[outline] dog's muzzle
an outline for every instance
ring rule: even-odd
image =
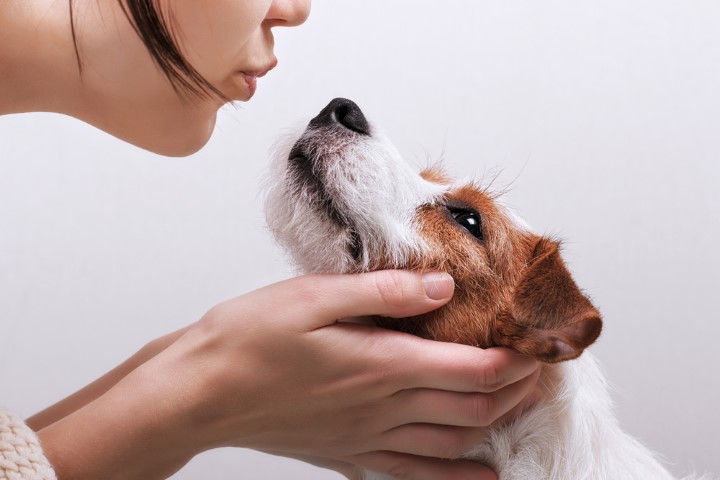
[[[295,172],[292,176],[300,181],[304,190],[317,200],[317,204],[331,221],[346,229],[348,237],[348,251],[355,260],[359,259],[362,253],[362,242],[356,231],[352,220],[341,211],[332,195],[328,194],[325,183],[326,168],[324,155],[319,153],[326,145],[329,139],[346,139],[359,136],[366,137],[371,135],[370,126],[362,111],[355,102],[344,98],[335,98],[310,121],[304,134],[297,141],[291,150],[288,158],[290,171]]]

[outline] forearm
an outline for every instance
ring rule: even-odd
[[[106,392],[65,417],[38,431],[38,435],[44,451],[55,470],[59,480],[71,479],[78,480],[101,478],[107,480],[134,479],[154,480],[167,478],[180,468],[199,451],[188,436],[185,417],[174,402],[168,400],[164,381],[157,382],[157,374],[148,374],[140,367],[121,380]]]
[[[189,326],[154,340],[146,345],[124,362],[87,386],[26,420],[27,425],[36,432],[52,424],[74,412],[100,397],[138,367],[146,362],[165,349],[187,331]]]

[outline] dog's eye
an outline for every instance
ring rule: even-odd
[[[483,238],[482,226],[480,216],[477,212],[470,210],[449,208],[451,214],[457,223],[466,229],[474,236],[480,240],[484,239]]]

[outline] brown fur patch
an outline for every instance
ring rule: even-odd
[[[398,267],[427,271],[444,271],[452,275],[456,283],[455,295],[449,304],[436,311],[410,319],[379,319],[381,325],[411,333],[426,338],[467,344],[481,347],[506,346],[545,362],[552,363],[575,358],[599,337],[603,322],[598,311],[576,285],[560,256],[558,243],[521,229],[496,202],[492,196],[476,185],[469,184],[448,192],[445,205],[426,205],[419,207],[417,212],[420,233],[430,246],[430,253]],[[480,214],[483,235],[480,241],[455,221],[446,206],[475,210]],[[447,184],[450,180],[439,171],[426,171],[421,175],[426,179]],[[390,266],[380,259],[377,268]]]
[[[438,184],[448,184],[452,183],[452,178],[447,175],[438,165],[424,170],[419,175],[426,180]]]

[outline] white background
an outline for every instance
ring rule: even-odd
[[[0,402],[27,416],[88,383],[123,360],[150,339],[198,319],[212,304],[293,274],[263,227],[261,183],[272,141],[286,128],[312,116],[336,95],[352,98],[418,168],[443,156],[450,171],[460,176],[497,177],[496,186],[512,186],[506,197],[537,230],[565,238],[565,255],[579,283],[602,309],[605,331],[593,350],[607,368],[622,425],[668,459],[677,474],[693,469],[720,474],[720,385],[717,358],[720,210],[720,4],[714,0],[648,0],[360,1],[315,0],[310,20],[302,28],[276,32],[279,67],[261,82],[253,102],[222,111],[212,142],[201,152],[187,159],[168,159],[140,151],[75,120],[48,114],[0,116]],[[249,451],[221,450],[198,456],[176,479],[338,479],[336,474]]]

